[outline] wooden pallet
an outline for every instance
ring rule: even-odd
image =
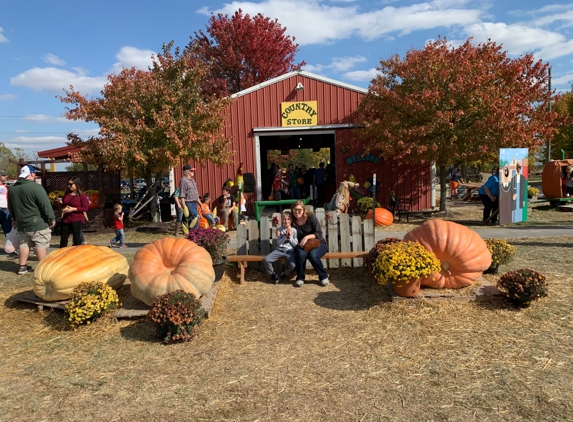
[[[499,291],[495,284],[484,278],[480,277],[475,283],[477,287],[468,295],[445,294],[443,290],[439,289],[426,288],[422,288],[419,295],[417,297],[413,298],[404,297],[396,295],[391,282],[387,282],[386,286],[390,294],[392,302],[410,301],[417,300],[440,301],[453,301],[466,302],[486,300],[501,300],[505,297],[501,291]]]

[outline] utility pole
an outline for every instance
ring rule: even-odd
[[[552,141],[548,140],[546,145],[546,149],[547,155],[546,153],[547,162],[549,162],[551,158],[551,142]],[[551,77],[552,79],[551,72],[551,67],[549,67],[548,72],[548,85],[549,91],[551,94]],[[550,98],[548,106],[548,112],[552,112],[551,100]]]

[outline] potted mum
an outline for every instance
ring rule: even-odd
[[[370,210],[372,210],[373,206],[373,198],[366,196],[363,197],[359,199],[358,198],[357,204],[361,212],[365,214]],[[377,202],[376,203],[376,208],[380,208],[381,204]]]
[[[488,238],[484,240],[491,254],[492,258],[490,268],[485,271],[485,273],[493,274],[497,274],[500,265],[504,265],[510,262],[516,251],[515,247],[511,245],[506,241],[502,239]]]
[[[435,254],[429,251],[417,242],[403,241],[387,245],[379,254],[374,267],[374,274],[380,284],[392,283],[395,293],[400,296],[409,297],[415,297],[419,294],[421,283],[421,278],[426,278],[440,271],[440,263]]]
[[[539,195],[540,190],[534,187],[528,187],[528,198],[531,199],[537,198],[538,193]]]
[[[506,296],[509,301],[514,305],[520,307],[528,307],[532,302],[547,296],[548,287],[546,281],[546,277],[534,270],[527,268],[510,271],[501,276],[497,284],[497,286]]]
[[[230,238],[228,234],[217,229],[209,228],[198,228],[190,230],[186,237],[188,239],[207,250],[211,256],[215,270],[216,278],[216,282],[223,276],[226,258],[225,254]]]
[[[382,239],[376,243],[374,247],[369,251],[368,262],[368,266],[369,272],[373,274],[376,278],[375,268],[374,265],[381,251],[385,249],[388,245],[403,241],[401,239],[394,237],[388,237],[383,239]]]

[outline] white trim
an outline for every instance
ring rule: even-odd
[[[253,128],[254,133],[261,132],[265,133],[272,132],[292,132],[297,134],[304,131],[311,131],[321,133],[333,133],[334,130],[339,129],[345,129],[360,128],[361,126],[353,124],[338,124],[334,125],[307,126],[295,127],[257,127]]]
[[[262,179],[261,167],[260,146],[260,142],[258,134],[255,133],[254,139],[255,157],[256,174],[259,176],[256,179],[256,200],[259,201],[263,200],[262,195],[262,183],[261,179]]]
[[[324,83],[329,84],[354,91],[365,94],[368,94],[368,89],[352,85],[339,81],[318,75],[302,70],[296,70],[269,80],[231,95],[231,98],[237,98],[248,94],[263,88],[295,76],[301,76],[320,81]]]

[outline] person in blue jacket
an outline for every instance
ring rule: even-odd
[[[499,167],[493,175],[489,177],[485,184],[481,186],[478,190],[479,195],[481,200],[484,205],[483,216],[483,222],[486,222],[499,208]],[[489,222],[493,223],[497,220],[497,216]]]

